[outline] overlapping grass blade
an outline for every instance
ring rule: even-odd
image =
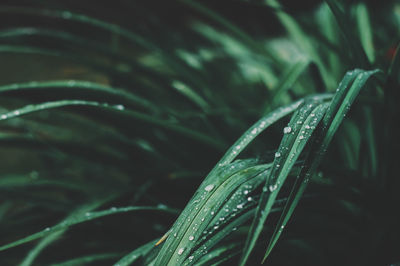
[[[183,212],[173,227],[170,234],[158,256],[156,263],[158,265],[175,265],[181,263],[188,257],[198,241],[202,238],[204,232],[209,226],[215,215],[225,211],[222,207],[227,195],[234,193],[243,180],[249,179],[259,175],[264,175],[269,166],[267,165],[254,165],[255,161],[252,160],[248,161],[240,161],[227,165],[218,174],[208,180],[211,182],[207,185],[201,185],[190,202],[187,207],[190,207],[190,212],[186,209],[186,216],[182,219]]]
[[[285,182],[292,168],[302,152],[323,115],[328,107],[328,103],[324,103],[316,100],[308,100],[303,105],[293,116],[287,127],[284,128],[284,135],[279,148],[275,155],[275,159],[271,170],[266,181],[249,234],[246,243],[240,263],[240,265],[245,265],[251,252],[252,251],[261,232],[264,226],[265,221],[271,210],[278,193]]]
[[[191,250],[195,245],[196,241],[212,220],[212,215],[218,215],[218,211],[222,211],[222,202],[226,200],[228,196],[235,192],[244,180],[248,180],[260,175],[265,176],[268,165],[255,165],[257,162],[253,160],[238,161],[230,164],[254,139],[258,135],[268,127],[281,118],[297,109],[302,104],[304,100],[300,100],[292,104],[278,109],[262,118],[245,132],[226,153],[211,171],[193,197],[172,228],[170,235],[159,254],[156,263],[166,265],[184,261],[191,254]],[[314,97],[319,100],[330,98],[330,95],[324,95]]]
[[[32,265],[37,256],[48,246],[58,239],[65,231],[67,229],[63,230],[62,230],[54,232],[46,236],[42,239],[39,242],[28,254],[25,258],[21,263],[20,266],[28,266]]]
[[[17,117],[39,111],[44,110],[57,108],[71,106],[89,106],[103,108],[110,110],[118,111],[122,112],[131,118],[165,128],[205,143],[218,149],[223,149],[225,145],[216,139],[202,133],[201,132],[172,123],[165,120],[153,117],[153,116],[130,110],[124,108],[124,106],[119,104],[115,105],[111,105],[107,103],[102,103],[93,101],[75,100],[61,100],[59,101],[47,102],[45,103],[28,105],[10,112],[1,114],[0,117],[0,121]]]
[[[41,231],[11,243],[1,246],[0,247],[0,251],[1,251],[35,240],[49,235],[55,232],[65,230],[72,226],[77,224],[82,223],[106,216],[115,214],[128,212],[135,211],[158,211],[165,212],[173,214],[177,214],[177,210],[172,209],[163,207],[139,206],[131,206],[127,207],[112,208],[108,210],[100,211],[90,211],[82,213],[82,211],[79,211],[79,214],[74,214],[60,223],[52,227],[48,227]]]
[[[347,73],[338,88],[337,93],[330,104],[322,121],[321,130],[317,131],[315,138],[312,142],[311,146],[311,150],[303,166],[299,175],[296,180],[289,197],[284,210],[275,228],[274,234],[271,238],[265,255],[263,261],[266,259],[272,250],[286,225],[305,190],[309,180],[315,172],[323,157],[329,144],[338,128],[356,97],[370,76],[376,73],[378,71],[363,71],[358,69]]]
[[[133,93],[122,89],[107,86],[97,83],[87,81],[71,80],[58,80],[56,81],[45,81],[43,82],[35,81],[24,83],[12,83],[14,84],[0,86],[0,94],[12,92],[37,91],[39,92],[43,90],[59,90],[64,89],[68,90],[70,96],[72,94],[71,90],[76,90],[80,93],[90,92],[99,93],[105,93],[104,98],[111,96],[119,96],[119,99],[125,102],[127,101],[132,104],[146,109],[153,112],[160,112],[159,108],[147,100],[139,96],[137,96]]]

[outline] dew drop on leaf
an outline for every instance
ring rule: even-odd
[[[213,184],[209,184],[211,185],[207,185],[205,188],[206,191],[210,191],[216,186]]]
[[[290,126],[288,126],[283,129],[283,133],[286,134],[290,133],[292,129]]]
[[[184,252],[184,248],[180,248],[178,251],[178,255],[180,255]]]

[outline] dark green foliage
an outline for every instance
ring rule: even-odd
[[[288,1],[269,0],[259,1],[145,1],[79,2],[78,1],[5,1],[0,4],[0,171],[0,265],[256,265],[263,262],[267,265],[394,265],[400,262],[400,251],[397,244],[400,234],[398,162],[400,67],[399,43],[400,5],[394,1],[381,6],[370,2],[336,1],[313,1],[292,4]]]

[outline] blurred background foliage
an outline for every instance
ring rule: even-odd
[[[58,224],[62,220],[96,210],[106,210],[126,206],[153,206],[153,209],[124,212],[85,222],[35,241],[0,252],[0,265],[110,265],[131,251],[165,234],[208,173],[229,147],[258,119],[277,108],[314,93],[334,93],[346,71],[357,68],[382,70],[384,77],[368,84],[338,132],[321,166],[266,265],[389,265],[400,262],[398,204],[398,145],[397,136],[399,81],[395,56],[400,34],[400,3],[396,1],[338,1],[342,17],[334,15],[325,1],[247,1],[243,0],[203,1],[178,0],[174,1],[93,1],[3,0],[0,4],[0,114],[0,229],[1,246]],[[271,161],[282,137],[282,130],[289,120],[285,118],[275,124],[248,146],[240,157]],[[248,265],[258,264],[264,254],[266,243],[279,216],[274,212]],[[249,228],[247,223],[222,245],[244,242]],[[228,250],[226,265],[236,264],[240,257],[236,247]],[[283,188],[281,199],[286,198],[291,189]],[[49,107],[49,102],[60,104],[60,108]]]

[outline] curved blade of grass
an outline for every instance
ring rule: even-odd
[[[117,261],[114,265],[115,266],[128,266],[135,262],[136,261],[142,256],[145,256],[153,247],[154,249],[156,242],[157,244],[158,239],[156,239],[139,247]]]
[[[63,229],[55,231],[53,231],[50,233],[44,236],[42,240],[30,251],[26,257],[22,262],[20,265],[23,266],[27,266],[31,265],[40,252],[46,248],[49,245],[60,237],[67,229],[68,228],[63,228]],[[82,206],[70,214],[66,219],[67,220],[81,215],[86,212],[91,211],[100,206],[107,201],[116,196],[113,195],[111,196],[110,196],[105,199],[98,201]],[[45,231],[50,231],[46,229],[45,229]]]
[[[161,119],[155,118],[153,116],[125,109],[124,105],[110,105],[107,103],[101,103],[93,101],[75,100],[62,100],[58,101],[48,102],[42,104],[28,105],[10,112],[1,114],[0,117],[0,121],[44,110],[63,107],[70,106],[90,106],[104,108],[106,109],[120,111],[130,117],[144,122],[163,127],[189,137],[205,143],[214,147],[218,149],[223,149],[224,145],[219,141],[202,133]]]
[[[226,211],[221,208],[227,196],[234,192],[243,180],[250,179],[258,175],[264,175],[269,165],[258,165],[254,166],[254,160],[248,160],[235,162],[231,165],[227,165],[222,171],[218,173],[210,179],[210,183],[201,185],[196,193],[185,209],[172,228],[170,234],[160,252],[157,258],[156,265],[175,265],[181,263],[188,257],[192,250],[203,235],[204,230],[208,227],[214,216],[221,212]]]
[[[66,230],[67,229],[63,230],[62,230],[54,232],[46,236],[32,249],[21,263],[20,266],[28,266],[32,265],[32,264],[36,258],[40,253],[43,250],[48,246],[59,238]]]
[[[197,93],[191,88],[182,82],[177,80],[174,80],[171,85],[180,93],[189,99],[194,103],[200,107],[203,111],[207,112],[210,108],[209,104]]]
[[[212,217],[208,214],[211,210],[214,216],[215,211],[210,209],[220,207],[222,202],[229,194],[226,187],[230,184],[230,191],[235,191],[238,185],[236,180],[246,179],[249,177],[258,175],[266,170],[265,166],[252,166],[256,162],[250,161],[239,161],[230,166],[230,164],[247,145],[258,135],[264,130],[281,118],[292,112],[298,108],[304,100],[302,99],[294,103],[278,109],[262,118],[246,131],[225,154],[207,176],[191,200],[185,208],[173,226],[171,232],[157,258],[156,264],[166,265],[176,263],[176,260],[182,261],[189,255],[190,249],[194,245],[188,238],[193,234],[197,234],[205,229]],[[330,98],[330,95],[318,96],[322,99]],[[215,191],[219,191],[218,187],[225,192],[216,193]],[[244,167],[247,167],[246,171],[238,171]],[[209,189],[213,193],[207,193]],[[220,188],[225,182],[226,184]]]
[[[101,103],[92,101],[76,100],[63,100],[59,101],[47,102],[45,103],[32,105],[28,105],[10,112],[1,114],[0,117],[0,121],[13,118],[22,116],[28,114],[44,110],[58,108],[68,106],[91,106],[107,108],[112,108],[118,110],[119,110],[118,106],[110,106],[106,103]]]
[[[35,81],[24,83],[12,83],[14,84],[0,86],[0,94],[8,92],[31,90],[35,91],[45,89],[60,89],[64,88],[69,90],[74,89],[84,92],[86,91],[101,92],[122,97],[128,100],[135,105],[140,106],[152,111],[158,111],[158,108],[153,104],[145,99],[135,95],[133,93],[124,91],[123,89],[106,86],[101,84],[87,81],[69,80],[59,80],[57,81]]]
[[[353,71],[348,72],[343,79],[338,88],[337,93],[330,104],[322,121],[322,130],[315,132],[317,133],[316,138],[311,145],[311,150],[294,184],[282,214],[276,226],[267,248],[263,261],[267,258],[275,245],[288,221],[293,213],[295,208],[304,192],[311,177],[315,172],[320,163],[327,148],[334,134],[337,130],[344,117],[365,83],[371,75],[377,73],[377,70],[371,71],[363,71],[358,69]],[[353,83],[350,87],[351,81]]]
[[[81,214],[72,216],[66,219],[60,223],[52,227],[49,227],[41,231],[6,245],[0,246],[0,251],[1,251],[35,240],[39,238],[44,237],[57,231],[65,230],[74,225],[110,215],[134,211],[158,211],[165,212],[177,215],[178,211],[173,209],[162,207],[140,206],[129,206],[131,207],[110,208],[112,209],[101,211],[88,212]]]
[[[222,240],[237,229],[241,225],[250,219],[254,213],[254,208],[256,205],[255,199],[251,196],[253,192],[264,180],[264,175],[256,175],[246,179],[236,181],[241,183],[232,194],[226,195],[226,201],[213,216],[214,216],[196,244],[195,250],[189,254],[184,264],[191,265],[204,256],[211,249]]]
[[[328,103],[322,103],[319,101],[309,101],[304,103],[303,107],[294,114],[288,126],[284,130],[284,135],[279,148],[276,154],[272,169],[268,177],[262,193],[252,225],[250,229],[242,257],[240,261],[240,265],[245,265],[249,257],[264,226],[265,221],[271,210],[277,195],[291,170],[310,138],[317,125],[328,107]]]

